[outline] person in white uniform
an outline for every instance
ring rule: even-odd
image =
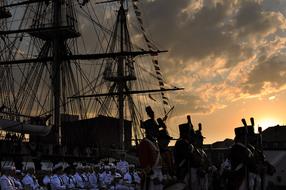
[[[39,185],[38,181],[34,175],[35,174],[35,170],[34,167],[30,166],[27,169],[27,173],[22,180],[23,186],[24,184],[24,189],[33,190],[37,190],[41,189],[40,185]]]
[[[21,183],[22,177],[23,179],[22,172],[20,170],[16,170],[16,168],[14,167],[12,167],[12,174],[11,179],[13,180],[14,186],[15,186],[17,190],[21,190],[25,189],[23,187],[22,181]]]
[[[48,169],[43,170],[44,174],[43,181],[42,179],[43,185],[44,185],[46,189],[50,190],[51,189],[50,184],[51,183],[52,169],[50,168],[46,168]]]
[[[88,181],[87,177],[88,176],[84,175],[84,170],[83,166],[79,165],[78,165],[76,169],[76,172],[74,177],[76,182],[76,188],[82,189],[86,189],[87,188],[86,185],[86,181]]]
[[[74,176],[75,172],[75,168],[73,166],[69,166],[65,168],[64,171],[64,175],[63,173],[62,178],[63,179],[65,186],[66,184],[67,189],[75,189],[76,183],[75,177]]]
[[[122,153],[120,156],[120,160],[118,161],[116,165],[116,169],[119,170],[122,175],[123,175],[128,171],[129,163],[125,160],[126,156],[125,153]]]
[[[62,180],[61,176],[63,173],[63,166],[60,164],[56,164],[53,169],[53,175],[51,177],[50,182],[51,186],[51,190],[63,190],[67,189],[65,184],[64,183],[63,178]]]
[[[101,175],[102,185],[103,188],[109,188],[111,185],[113,179],[111,174],[110,171],[110,167],[109,165],[105,165],[104,167],[104,171]]]
[[[96,165],[92,168],[91,169],[89,177],[90,186],[91,190],[98,190],[100,187],[100,183],[99,179],[100,181],[99,174],[99,168],[100,166],[98,165]]]
[[[0,182],[1,190],[15,190],[15,187],[13,182],[10,178],[11,171],[11,167],[9,166],[4,166],[4,168],[3,166],[1,170],[2,176],[0,178]]]
[[[123,178],[124,182],[129,188],[131,190],[133,190],[139,188],[141,181],[141,179],[137,172],[135,170],[135,165],[131,164],[129,166],[129,171],[125,174]]]

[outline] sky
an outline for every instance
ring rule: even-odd
[[[175,108],[168,121],[169,132],[173,137],[178,137],[178,124],[186,122],[186,116],[191,115],[195,127],[200,122],[203,126],[203,134],[206,138],[204,143],[210,143],[234,137],[234,128],[241,126],[241,119],[245,118],[249,121],[250,116],[255,118],[256,128],[260,125],[264,128],[278,124],[286,124],[285,112],[286,114],[286,51],[285,47],[286,37],[286,0],[140,0],[139,5],[144,20],[145,29],[149,34],[154,42],[163,50],[167,49],[168,53],[162,54],[159,58],[162,72],[166,83],[185,88],[185,90],[177,93],[171,93],[169,97]]]
[[[210,143],[234,137],[234,128],[241,126],[241,119],[245,117],[249,121],[249,117],[255,117],[256,127],[261,125],[264,129],[268,126],[281,125],[286,124],[285,112],[286,114],[286,53],[285,49],[286,35],[286,0],[145,0],[142,8],[145,18],[147,31],[151,33],[152,38],[161,49],[168,49],[169,52],[160,56],[160,65],[166,81],[170,84],[185,88],[184,92],[174,93],[170,97],[176,108],[168,122],[169,131],[173,136],[178,137],[178,124],[186,121],[186,115],[191,115],[195,127],[200,121],[203,125],[203,134],[206,138],[204,143]]]

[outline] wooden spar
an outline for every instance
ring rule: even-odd
[[[139,94],[150,93],[160,92],[171,91],[184,90],[184,88],[173,88],[171,89],[161,89],[147,90],[143,90],[131,91],[123,92],[124,96],[125,95]],[[115,96],[120,94],[116,92],[112,92],[114,93],[110,93],[94,94],[88,95],[76,96],[68,97],[71,98],[89,98],[94,97],[109,96],[113,96],[111,95]]]

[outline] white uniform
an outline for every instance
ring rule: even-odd
[[[65,190],[66,188],[66,187],[62,178],[59,176],[55,174],[51,177],[51,190]]]
[[[70,175],[68,175],[64,174],[63,176],[62,174],[62,178],[64,183],[68,189],[72,189],[75,188],[76,182],[74,176]]]
[[[131,184],[131,183],[135,183],[140,184],[141,180],[141,179],[137,172],[132,172],[134,173],[127,172],[124,176],[123,180],[128,183]]]
[[[87,185],[88,180],[87,176],[83,174],[76,173],[74,177],[76,182],[76,187],[81,189],[85,189],[86,187],[86,183]]]
[[[121,161],[117,162],[116,169],[118,169],[121,173],[122,174],[124,175],[128,170],[129,166],[128,162],[124,160],[119,160]]]
[[[92,174],[88,173],[83,173],[83,178],[85,183],[85,187],[89,189],[90,187],[90,185],[89,176]]]
[[[105,178],[107,174],[107,172],[105,171],[101,173],[100,172],[99,177],[100,185],[103,186],[105,186]]]
[[[1,190],[14,190],[15,188],[14,184],[13,183],[10,178],[5,175],[2,175],[0,178],[0,180]]]
[[[129,190],[129,187],[128,187],[122,183],[122,176],[120,174],[116,172],[117,173],[109,173],[111,174],[106,176],[109,177],[110,175],[111,181],[111,182],[109,186],[109,189],[112,190]]]
[[[27,173],[23,179],[22,178],[22,182],[25,188],[26,187],[27,187],[28,185],[29,189],[33,190],[37,190],[40,189],[40,185],[38,183],[37,178],[36,180],[35,176],[28,174]]]
[[[99,189],[99,174],[98,174],[94,172],[92,173],[88,176],[89,178],[90,186],[92,190],[96,190]]]
[[[113,177],[110,172],[106,173],[105,174],[103,180],[104,185],[108,187],[109,186],[110,186],[113,180]]]
[[[20,180],[14,177],[12,177],[13,182],[15,187],[16,187],[17,190],[23,190],[24,189],[22,184]]]
[[[128,172],[124,175],[123,179],[125,183],[129,188],[130,190],[134,190],[135,188],[140,186],[141,179],[137,173],[135,172]]]

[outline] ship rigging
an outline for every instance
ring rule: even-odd
[[[1,95],[0,104],[4,106],[0,113],[2,117],[0,124],[0,129],[18,128],[21,132],[21,126],[33,125],[36,117],[41,122],[37,125],[44,127],[50,125],[57,130],[58,144],[62,144],[61,114],[80,115],[80,119],[86,119],[101,115],[118,118],[120,133],[120,149],[124,150],[124,120],[132,121],[134,138],[139,139],[143,137],[140,126],[145,106],[150,104],[160,111],[162,115],[173,107],[164,92],[170,91],[183,90],[166,83],[163,79],[157,58],[158,54],[166,52],[158,49],[150,39],[145,31],[139,8],[139,2],[135,0],[131,1],[123,0],[100,1],[48,0],[15,0],[11,1],[1,0],[0,5],[0,35],[1,47],[0,64],[1,80],[0,91]],[[28,129],[22,132],[28,133]]]

